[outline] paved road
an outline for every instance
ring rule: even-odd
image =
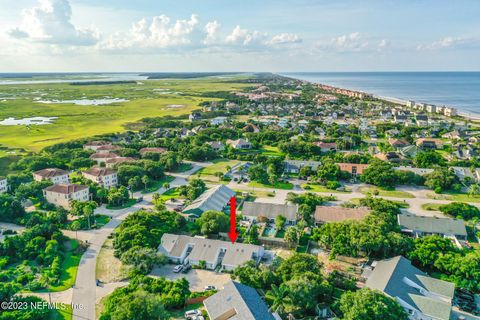
[[[135,197],[142,196],[144,200],[129,208],[118,210],[108,210],[103,206],[96,209],[96,214],[104,214],[113,217],[105,226],[98,230],[88,231],[87,235],[83,234],[81,235],[88,238],[89,246],[85,253],[83,254],[78,268],[76,282],[73,289],[72,302],[73,306],[82,306],[82,308],[73,308],[73,320],[95,320],[95,308],[97,300],[97,292],[103,295],[105,290],[96,286],[96,260],[101,249],[104,243],[116,227],[130,214],[144,208],[152,208],[151,200],[153,193],[146,194],[134,193]],[[171,188],[187,184],[187,178],[208,164],[198,164],[192,162],[193,168],[183,173],[171,173],[175,178],[170,184]],[[167,190],[163,187],[155,192],[162,194]],[[115,289],[108,286],[106,288]]]

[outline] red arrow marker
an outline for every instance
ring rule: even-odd
[[[238,234],[236,230],[236,198],[231,196],[230,201],[230,231],[228,234],[229,237],[232,242],[233,245],[238,238]]]

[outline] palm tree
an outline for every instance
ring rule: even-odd
[[[479,194],[480,192],[480,186],[477,184],[474,184],[470,185],[470,186],[468,190],[468,194],[471,196],[475,196]]]
[[[278,286],[274,284],[273,284],[271,290],[267,292],[266,296],[271,302],[272,303],[270,309],[272,312],[283,313],[285,310],[286,304],[287,306],[290,301],[288,288],[286,286],[282,285]]]

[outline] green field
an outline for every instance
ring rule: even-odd
[[[79,263],[81,258],[81,254],[75,253],[73,252],[77,249],[78,245],[77,241],[70,239],[69,241],[71,245],[70,251],[66,253],[62,263],[61,269],[62,269],[61,273],[60,278],[61,283],[56,286],[50,286],[49,290],[56,292],[63,291],[68,289],[72,287],[75,282]]]
[[[15,96],[16,100],[0,101],[0,120],[10,117],[21,118],[37,116],[58,117],[51,125],[32,125],[0,126],[0,145],[11,148],[22,148],[27,150],[38,151],[44,147],[57,143],[101,134],[117,132],[125,130],[125,125],[139,120],[145,117],[153,117],[169,115],[176,116],[188,113],[194,109],[198,109],[199,103],[207,100],[211,101],[216,99],[201,97],[202,93],[217,91],[229,91],[242,88],[248,85],[219,79],[205,78],[185,80],[172,79],[164,80],[148,80],[137,83],[78,86],[67,84],[48,84],[2,85],[1,89],[3,94]],[[40,103],[33,99],[39,99],[46,101],[57,101],[81,99],[100,99],[105,97],[126,99],[130,101],[98,106],[52,103]]]
[[[431,193],[427,194],[428,198],[440,200],[448,200],[460,202],[465,202],[480,203],[480,195],[472,195],[461,193],[448,193],[440,194]]]
[[[248,186],[252,187],[265,188],[281,189],[286,190],[292,190],[293,188],[293,184],[286,182],[277,182],[274,184],[263,184],[259,182],[254,181],[250,181],[252,182],[249,182]]]
[[[336,190],[329,189],[322,185],[314,184],[304,184],[300,186],[310,192],[330,193],[350,193],[352,192],[348,190],[344,191]]]
[[[429,203],[425,203],[421,205],[421,207],[423,210],[432,211],[439,211],[439,208],[443,205],[441,204]]]

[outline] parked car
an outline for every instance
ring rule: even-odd
[[[201,316],[201,311],[197,309],[193,309],[195,310],[190,310],[185,312],[184,317],[185,315],[185,319],[190,320],[197,319],[198,316]]]
[[[178,265],[174,267],[173,270],[174,273],[178,273],[182,271],[183,269],[183,265]]]
[[[214,286],[212,285],[209,285],[205,286],[204,290],[207,291],[216,290],[218,289]]]
[[[188,264],[186,266],[185,264],[182,270],[182,273],[186,273],[185,274],[189,272],[192,268],[192,266]]]

